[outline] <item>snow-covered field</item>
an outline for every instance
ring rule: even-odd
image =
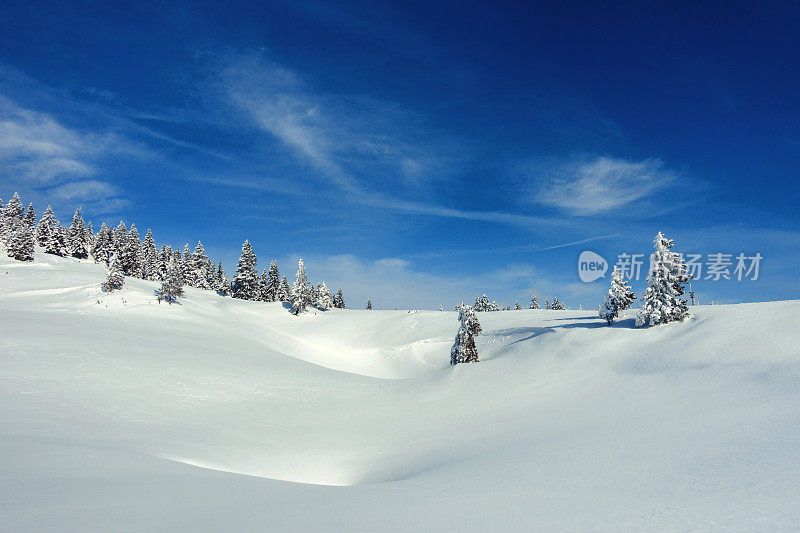
[[[449,366],[449,350],[458,327],[455,312],[330,310],[294,317],[280,305],[240,301],[189,288],[181,306],[156,303],[155,283],[128,278],[123,291],[107,295],[99,290],[106,271],[98,265],[38,253],[34,264],[17,263],[0,254],[0,531],[43,530],[303,530],[722,530],[798,530],[800,517],[800,301],[692,308],[694,316],[685,322],[647,329],[633,329],[633,311],[609,329],[592,311],[514,311],[481,313],[480,364]]]

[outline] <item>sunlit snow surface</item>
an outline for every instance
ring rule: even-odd
[[[800,301],[693,308],[694,317],[682,323],[648,329],[633,329],[632,312],[609,329],[590,311],[513,311],[478,314],[484,330],[477,343],[482,363],[449,368],[449,349],[458,326],[455,312],[334,310],[294,317],[280,305],[239,301],[190,288],[181,305],[157,304],[154,283],[127,278],[123,291],[109,295],[100,291],[105,269],[90,263],[38,254],[36,263],[24,264],[0,257],[0,531],[41,530],[504,530],[722,530],[798,530],[800,518]]]

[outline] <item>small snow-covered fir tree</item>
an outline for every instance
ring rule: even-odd
[[[230,282],[222,267],[222,264],[220,260],[217,271],[217,277],[216,284],[215,288],[216,292],[222,296],[226,296],[230,294],[231,290]]]
[[[45,247],[53,228],[56,225],[57,221],[50,205],[48,205],[41,219],[37,225],[35,230],[37,245]]]
[[[266,301],[273,302],[279,300],[280,284],[280,275],[277,262],[276,260],[272,260],[270,264],[267,276],[264,297]]]
[[[474,337],[481,332],[481,327],[473,308],[462,303],[458,308],[460,326],[451,349],[451,365],[464,363],[479,362],[478,355]]]
[[[19,261],[34,261],[34,253],[35,241],[34,228],[22,222],[18,222],[16,226],[10,229],[11,233],[7,243],[7,255],[10,257]]]
[[[23,223],[30,228],[35,228],[36,224],[36,217],[34,209],[33,203],[30,203],[23,219]]]
[[[142,279],[154,281],[160,279],[158,259],[158,254],[151,229],[148,229],[141,245],[140,252],[142,276]]]
[[[373,308],[372,303],[370,299],[368,299],[366,305],[366,310],[373,310]]]
[[[258,300],[261,301],[269,301],[267,298],[268,271],[266,268],[262,270],[261,275],[259,279]]]
[[[173,256],[171,248],[164,244],[162,246],[157,256],[157,275],[159,280],[165,279],[169,266]]]
[[[185,270],[184,274],[187,286],[208,290],[212,288],[209,282],[209,271],[211,267],[210,261],[206,254],[201,241],[198,242],[194,252],[184,256]]]
[[[303,260],[300,258],[298,265],[298,269],[296,273],[296,279],[292,288],[292,301],[295,314],[298,314],[306,309],[310,305],[313,303],[311,299],[312,297],[311,291],[309,287],[307,274],[306,273]]]
[[[136,226],[132,222],[128,237],[128,241],[127,245],[120,254],[120,258],[122,262],[125,274],[135,277],[141,277],[142,270],[140,253],[141,245],[141,241]]]
[[[681,298],[685,290],[685,285],[691,278],[681,255],[671,251],[674,243],[659,231],[654,240],[655,250],[650,259],[650,268],[647,278],[647,285],[642,299],[642,303],[636,318],[636,327],[653,326],[683,319],[689,315],[687,301]]]
[[[249,240],[246,240],[243,245],[241,255],[236,268],[236,273],[233,280],[233,297],[248,300],[257,300],[259,292],[259,277],[256,269],[257,259]]]
[[[321,285],[317,284],[316,286],[312,283],[309,284],[310,294],[310,301],[309,305],[316,306],[320,295]]]
[[[551,306],[549,300],[546,300],[544,309],[546,310],[550,310],[551,308]]]
[[[19,195],[15,192],[11,199],[3,210],[2,217],[0,220],[0,242],[7,243],[14,233],[19,225],[23,223],[24,211]]]
[[[286,303],[290,303],[292,300],[292,293],[291,288],[285,276],[283,276],[279,287],[279,291],[278,295],[279,301]]]
[[[112,234],[104,222],[103,222],[99,231],[95,238],[91,251],[93,259],[97,263],[104,263],[108,265],[114,248],[112,238]]]
[[[522,308],[519,303],[518,300],[516,300],[514,306],[514,310],[522,310]]]
[[[92,222],[90,221],[85,221],[85,241],[87,245],[87,248],[90,252],[94,244],[95,236],[93,231]]]
[[[540,307],[537,301],[535,294],[533,294],[529,305],[529,309],[540,309]]]
[[[115,253],[111,258],[108,268],[106,281],[102,285],[103,290],[107,292],[113,292],[114,290],[118,290],[122,288],[124,283],[124,276],[122,268],[122,263],[118,255]]]
[[[553,310],[566,310],[565,306],[562,302],[561,303],[557,297],[555,297],[553,303],[552,303],[550,308]]]
[[[325,282],[322,282],[320,286],[316,307],[321,310],[326,310],[335,307],[334,304],[333,297]]]
[[[181,275],[181,269],[174,257],[173,257],[168,268],[166,276],[162,282],[159,297],[160,300],[166,300],[170,304],[179,298],[184,296],[183,286],[184,282]]]
[[[51,254],[64,257],[68,255],[66,231],[62,225],[56,220],[55,224],[50,231],[50,235],[46,244],[45,245],[45,252]]]
[[[67,232],[67,243],[69,254],[73,257],[84,259],[88,257],[89,253],[89,247],[86,241],[86,230],[80,207],[75,212],[70,226]]]
[[[340,287],[337,292],[334,296],[334,307],[338,308],[339,309],[345,309],[346,307],[343,295],[342,289]]]
[[[499,311],[499,307],[496,301],[491,301],[485,305],[485,311]]]
[[[635,295],[626,281],[622,278],[622,271],[617,267],[615,267],[611,277],[611,286],[605,295],[599,309],[599,318],[606,320],[609,327],[622,310],[629,308],[635,299]]]

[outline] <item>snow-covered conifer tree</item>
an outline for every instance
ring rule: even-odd
[[[370,299],[368,299],[366,305],[366,310],[373,310],[373,308],[372,303]]]
[[[499,311],[499,309],[498,305],[496,301],[493,301],[485,303],[485,306],[484,311]]]
[[[136,225],[132,223],[128,236],[128,245],[120,255],[124,270],[126,274],[136,277],[141,277],[142,270],[140,253],[141,247],[141,242]]]
[[[172,255],[171,247],[168,248],[167,245],[163,244],[159,252],[157,257],[158,279],[161,280],[165,279],[169,266],[173,256]]]
[[[114,247],[112,239],[112,234],[104,222],[103,222],[94,242],[92,249],[92,256],[96,263],[104,263],[108,265],[113,254]]]
[[[15,227],[10,228],[11,232],[7,242],[7,255],[10,257],[19,261],[34,261],[34,250],[35,242],[34,227],[28,225],[21,221],[18,221]]]
[[[177,262],[174,257],[172,257],[166,275],[162,282],[159,298],[161,300],[166,300],[170,304],[179,298],[184,296],[183,286],[184,282],[182,278],[180,265]]]
[[[265,300],[271,302],[277,301],[279,299],[280,281],[280,274],[276,260],[272,260],[267,273],[267,277],[265,289]]]
[[[671,251],[674,244],[672,240],[665,237],[659,231],[654,240],[655,250],[650,259],[650,268],[647,278],[647,286],[642,299],[642,303],[636,318],[636,326],[652,326],[683,319],[689,315],[686,300],[680,298],[684,293],[685,285],[690,279],[687,268],[681,255]]]
[[[236,268],[236,273],[233,280],[233,297],[248,300],[257,300],[259,291],[259,277],[256,269],[257,259],[252,247],[247,239],[243,245],[241,255]]]
[[[550,308],[553,310],[565,310],[566,308],[563,303],[560,302],[557,297],[555,297],[553,303],[552,303]]]
[[[89,253],[88,243],[86,241],[85,225],[80,207],[74,213],[72,222],[67,232],[67,244],[69,253],[73,257],[84,259],[88,257]]]
[[[292,288],[293,306],[296,315],[303,311],[304,311],[307,306],[312,305],[311,295],[311,291],[309,287],[307,274],[306,273],[303,260],[299,259],[298,268],[296,275],[296,279]]]
[[[217,293],[223,296],[226,296],[230,294],[231,290],[230,282],[222,267],[222,264],[220,260],[218,267],[217,272],[215,289]]]
[[[288,303],[292,301],[292,293],[291,288],[285,276],[283,276],[280,284],[278,297],[281,302]]]
[[[464,363],[479,362],[478,353],[475,343],[474,336],[478,335],[481,331],[481,327],[473,308],[462,303],[458,308],[460,326],[453,345],[451,349],[451,365]]]
[[[330,291],[324,282],[322,282],[319,291],[318,299],[316,305],[317,308],[321,310],[326,310],[334,307],[333,297]]]
[[[529,309],[538,309],[540,308],[536,298],[535,294],[533,294],[529,305]]]
[[[607,321],[609,327],[622,310],[629,308],[635,299],[635,296],[628,284],[622,277],[622,271],[617,267],[615,267],[611,277],[611,286],[604,297],[599,309],[599,317]]]
[[[337,292],[334,296],[334,307],[339,308],[337,309],[342,309],[346,308],[342,290],[340,287]]]
[[[208,280],[210,266],[210,262],[205,252],[202,242],[198,241],[194,253],[189,254],[187,258],[185,253],[184,260],[187,270],[184,274],[186,278],[186,282],[189,286],[209,290],[211,286]]]
[[[49,204],[36,228],[35,232],[37,244],[40,246],[46,246],[47,242],[50,237],[53,227],[56,225],[57,221],[51,207]]]
[[[36,224],[36,217],[34,209],[33,203],[30,203],[23,219],[23,223],[27,226],[31,228],[35,228]]]
[[[544,309],[546,310],[550,310],[551,308],[551,306],[549,300],[546,300]]]
[[[66,231],[57,219],[54,226],[51,229],[50,237],[45,245],[45,252],[55,255],[65,257],[68,255]]]
[[[0,242],[5,242],[7,243],[23,220],[24,210],[19,195],[15,192],[3,211],[2,221],[0,219]]]
[[[122,288],[124,283],[124,277],[122,269],[122,263],[118,254],[115,253],[111,258],[108,267],[106,280],[102,285],[103,290],[107,292],[111,292]]]
[[[87,245],[87,251],[91,251],[93,247],[95,239],[95,235],[93,231],[92,222],[90,221],[85,221],[85,241]]]
[[[516,300],[514,306],[514,310],[522,310],[522,308],[519,303],[518,300]]]
[[[156,280],[160,279],[160,276],[157,251],[151,229],[148,229],[144,239],[141,244],[140,255],[142,265],[142,279],[149,280]]]
[[[268,271],[265,267],[262,271],[261,275],[259,279],[258,294],[258,300],[267,302],[268,300],[267,292],[268,278]]]
[[[114,253],[120,254],[129,244],[129,236],[127,228],[124,222],[121,220],[117,227],[111,231],[111,238],[112,246],[109,257],[109,265],[110,263],[110,259]]]

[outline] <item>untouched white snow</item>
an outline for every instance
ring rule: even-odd
[[[181,305],[158,304],[153,294],[156,284],[128,278],[121,293],[101,293],[105,269],[90,263],[44,255],[38,249],[36,263],[24,264],[0,257],[0,530],[434,530],[721,530],[798,530],[800,517],[800,301],[692,308],[694,316],[683,323],[634,330],[632,310],[610,329],[590,311],[509,311],[479,314],[484,333],[477,340],[481,363],[449,367],[449,349],[458,327],[455,312],[330,310],[294,317],[280,305],[238,301],[190,288]]]

